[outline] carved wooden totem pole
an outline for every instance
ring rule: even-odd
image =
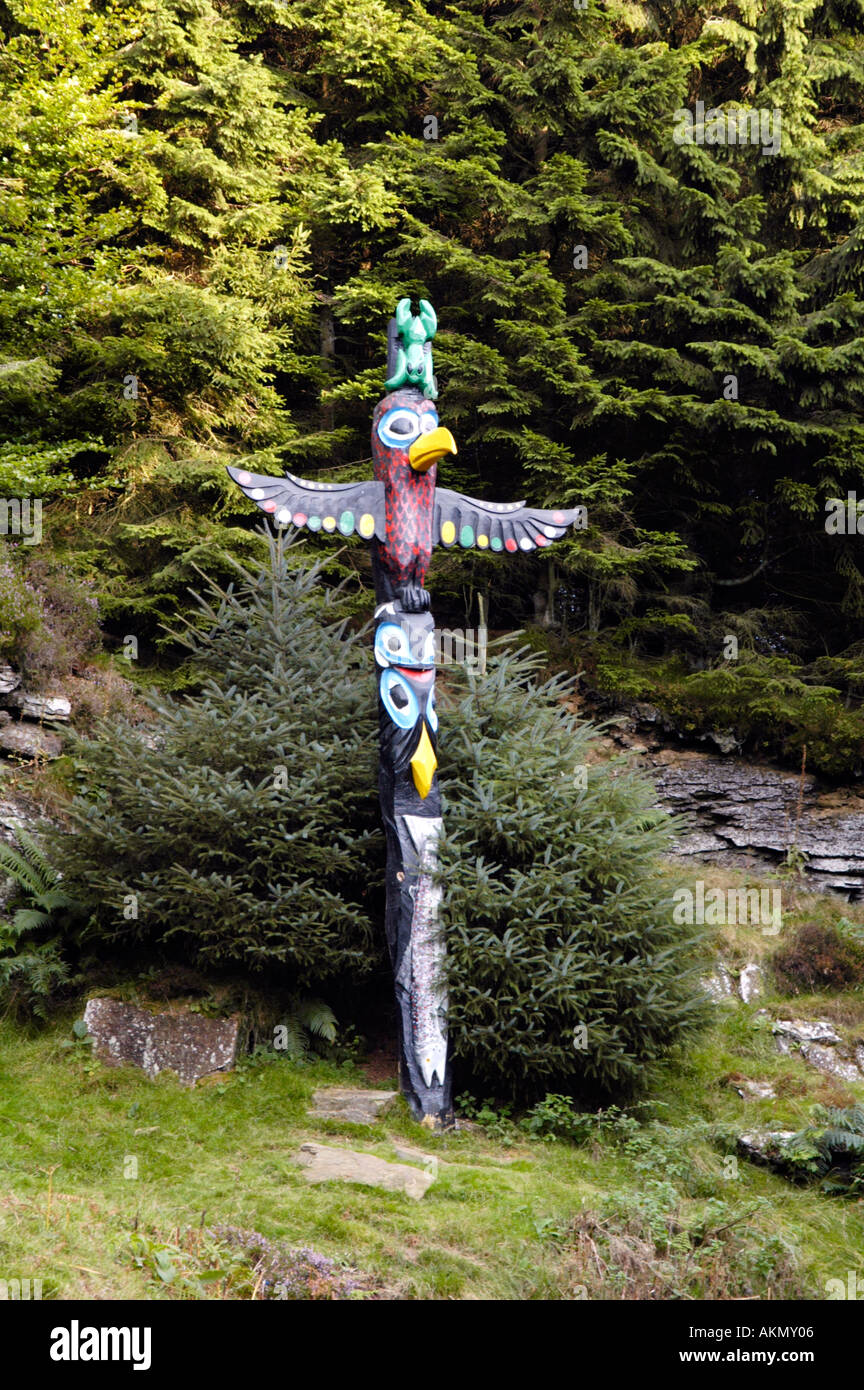
[[[515,503],[499,504],[473,499],[437,485],[437,463],[457,450],[451,432],[439,424],[431,348],[438,321],[430,303],[421,299],[416,317],[407,298],[401,300],[389,327],[387,392],[374,410],[372,430],[374,481],[344,484],[317,483],[293,477],[273,478],[230,467],[227,471],[243,492],[280,526],[292,525],[347,536],[354,533],[371,542],[376,594],[374,654],[378,670],[380,751],[379,792],[387,842],[386,929],[400,1022],[400,1081],[415,1117],[432,1126],[448,1123],[452,1113],[452,1083],[447,1051],[447,999],[442,981],[444,948],[440,927],[436,845],[442,823],[436,756],[438,717],[435,706],[435,630],[424,582],[433,546],[475,548],[510,554],[546,547],[574,524],[584,524],[584,509],[545,511]]]

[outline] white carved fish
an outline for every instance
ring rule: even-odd
[[[439,1085],[443,1085],[447,1055],[446,1015],[447,997],[442,978],[445,945],[440,920],[441,889],[434,877],[437,866],[437,841],[442,825],[441,818],[403,816],[418,856],[417,880],[411,891],[414,902],[410,950],[411,954],[409,984],[414,1053],[426,1085],[431,1088],[435,1075]]]

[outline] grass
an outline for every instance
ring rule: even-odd
[[[291,1247],[308,1247],[334,1261],[334,1275],[303,1285],[308,1297],[339,1297],[339,1278],[355,1270],[353,1297],[420,1299],[727,1298],[825,1298],[825,1283],[864,1263],[864,1202],[826,1196],[814,1185],[795,1185],[736,1156],[735,1135],[746,1128],[803,1128],[815,1103],[844,1104],[864,1100],[864,1088],[826,1078],[796,1055],[777,1054],[766,1021],[772,1016],[833,1017],[842,1033],[860,1037],[864,1006],[862,990],[789,999],[776,994],[766,971],[767,993],[751,1006],[725,1000],[699,1043],[653,1072],[645,1099],[628,1115],[612,1111],[600,1117],[584,1143],[535,1138],[503,1116],[456,1133],[432,1135],[413,1122],[402,1099],[373,1125],[357,1126],[308,1116],[312,1090],[326,1084],[366,1084],[361,1074],[320,1061],[299,1063],[282,1054],[245,1060],[234,1073],[189,1090],[167,1074],[151,1083],[135,1068],[105,1069],[72,1034],[73,1013],[38,1032],[0,1023],[0,1279],[42,1279],[43,1297],[96,1299],[259,1298],[272,1294],[253,1261],[216,1228],[240,1228]],[[310,1140],[352,1146],[398,1162],[395,1146],[411,1146],[439,1159],[438,1175],[422,1201],[349,1184],[308,1185],[295,1161],[300,1145]],[[830,898],[806,895],[794,883],[784,895],[784,934],[794,923],[863,914]],[[735,966],[768,956],[778,941],[749,926],[718,931],[720,953]],[[734,1087],[742,1078],[773,1082],[776,1100],[742,1100]],[[729,885],[733,876],[706,871],[706,882]]]

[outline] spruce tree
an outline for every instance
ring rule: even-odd
[[[523,652],[497,658],[483,676],[468,667],[443,701],[441,750],[445,837],[442,847],[450,1037],[457,1064],[456,1087],[518,1102],[540,1099],[545,1092],[565,1092],[587,1101],[630,1095],[645,1081],[651,1063],[693,1034],[704,1020],[704,999],[697,982],[700,928],[674,924],[671,895],[659,869],[659,855],[668,847],[670,827],[648,779],[619,763],[598,759],[592,726],[579,722],[566,706],[567,682],[537,682],[538,659]]]
[[[290,987],[365,975],[376,959],[371,923],[382,875],[383,854],[374,798],[374,686],[359,639],[349,631],[333,593],[322,587],[317,569],[286,564],[285,549],[273,542],[268,566],[259,573],[242,572],[227,591],[211,581],[198,601],[198,622],[181,633],[193,664],[203,675],[200,692],[184,699],[153,697],[150,722],[111,721],[74,745],[82,788],[69,810],[70,828],[54,837],[53,848],[68,893],[91,910],[90,940],[119,953],[143,947],[149,955],[202,967],[238,969]]]

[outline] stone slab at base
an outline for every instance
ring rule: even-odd
[[[192,1085],[204,1076],[232,1069],[236,1058],[238,1031],[238,1019],[208,1019],[187,1010],[155,1013],[112,998],[91,998],[85,1008],[84,1021],[89,1033],[94,1037],[94,1054],[107,1065],[131,1064],[141,1067],[151,1079],[166,1070],[173,1070],[183,1084]]]
[[[391,1163],[366,1153],[307,1142],[302,1147],[297,1157],[304,1170],[303,1176],[310,1183],[340,1181],[375,1187],[394,1192],[401,1192],[415,1200],[421,1199],[434,1179],[432,1174],[416,1167]]]
[[[316,1118],[346,1121],[357,1124],[371,1124],[396,1100],[397,1091],[380,1091],[355,1088],[328,1087],[319,1089],[314,1092],[312,1106],[309,1113]]]

